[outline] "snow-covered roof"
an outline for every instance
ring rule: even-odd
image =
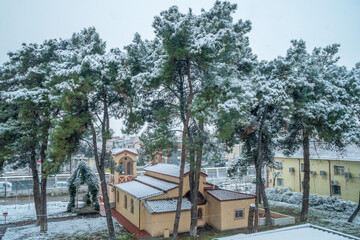
[[[250,199],[255,198],[255,196],[250,194],[236,192],[228,190],[222,189],[217,189],[215,190],[206,190],[210,195],[221,201],[237,200],[246,199]]]
[[[311,142],[310,145],[310,159],[328,160],[349,161],[356,161],[360,162],[360,148],[355,145],[348,145],[343,153],[338,152],[334,150],[324,149],[324,144],[317,142]],[[303,157],[303,150],[301,146],[300,149],[290,156],[285,156],[282,152],[278,151],[275,152],[275,157],[280,158],[298,158],[302,159]]]
[[[127,151],[136,155],[138,155],[138,153],[136,149],[128,148],[115,148],[117,149],[112,149],[111,152],[113,155],[116,155],[121,153]]]
[[[160,163],[144,168],[145,171],[150,171],[167,175],[175,177],[179,177],[180,175],[180,166],[178,165],[162,163]],[[189,168],[186,166],[185,165],[184,174],[185,174],[189,172]]]
[[[130,181],[128,182],[116,184],[115,187],[131,195],[140,200],[164,194],[164,192],[155,188],[149,186],[145,184],[141,183],[137,181]]]
[[[178,186],[178,184],[176,184],[165,181],[155,178],[148,176],[138,176],[134,179],[137,181],[139,181],[146,184],[161,190],[166,191],[167,191],[174,188]]]
[[[360,240],[359,238],[325,228],[309,224],[303,224],[305,225],[300,225],[289,227],[282,228],[280,229],[267,231],[251,234],[239,234],[227,237],[213,239],[224,240],[238,240],[242,239],[247,240],[277,240],[281,239],[302,240],[304,239],[309,240],[317,240],[321,239],[332,240],[347,240],[351,239],[356,240]]]
[[[159,213],[176,211],[177,205],[177,199],[172,199],[168,200],[160,200],[146,201],[145,200],[144,205],[150,213]],[[191,204],[189,200],[185,198],[182,199],[181,209],[182,211],[185,210],[190,210],[191,208]]]

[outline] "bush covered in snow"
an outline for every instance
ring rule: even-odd
[[[346,201],[339,199],[335,197],[324,196],[320,196],[315,194],[310,194],[309,205],[316,209],[330,211],[345,212],[351,214],[355,209],[357,205],[356,203],[350,201]],[[289,188],[282,188],[278,189],[274,188],[269,188],[265,190],[269,200],[284,202],[288,203],[301,205],[302,201],[302,193],[289,191]]]

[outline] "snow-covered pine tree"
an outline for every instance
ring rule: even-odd
[[[34,200],[36,208],[37,218],[40,225],[41,232],[47,232],[47,226],[46,189],[47,176],[57,172],[61,163],[50,160],[47,156],[47,152],[49,145],[49,139],[53,125],[53,119],[58,116],[59,110],[58,100],[56,86],[62,80],[54,78],[52,74],[53,70],[52,66],[57,60],[56,52],[59,46],[57,40],[48,40],[40,45],[36,44],[23,44],[22,48],[15,52],[9,53],[9,61],[4,64],[2,68],[1,89],[1,99],[5,104],[1,110],[1,114],[2,127],[0,131],[1,138],[6,140],[3,146],[6,150],[1,153],[7,155],[6,159],[11,159],[11,162],[20,163],[28,163],[32,171],[34,184]],[[41,162],[41,183],[40,181],[36,161],[40,158]]]
[[[245,81],[247,92],[241,91],[233,87],[233,97],[228,99],[223,103],[219,105],[218,120],[218,128],[219,136],[230,145],[239,141],[243,142],[241,161],[234,162],[232,166],[234,169],[231,171],[235,172],[250,164],[254,164],[256,169],[256,207],[261,199],[263,200],[266,216],[266,224],[271,226],[271,220],[270,211],[265,192],[262,174],[262,167],[266,164],[272,163],[274,151],[275,141],[282,127],[283,119],[288,113],[289,108],[291,105],[291,100],[287,93],[287,79],[289,75],[289,68],[283,58],[278,58],[269,62],[263,61],[256,65],[252,65],[253,69],[250,80]],[[255,214],[255,229],[256,231],[258,218]],[[247,106],[243,107],[245,103]]]
[[[61,59],[61,64],[59,64],[57,73],[58,77],[67,79],[67,85],[63,90],[62,101],[64,113],[64,117],[55,130],[55,135],[62,136],[62,140],[57,142],[58,146],[55,152],[59,156],[71,153],[76,150],[76,146],[79,142],[88,133],[92,136],[92,141],[87,143],[92,147],[97,169],[99,174],[107,221],[109,236],[110,239],[115,239],[114,229],[107,190],[105,175],[106,140],[111,138],[109,118],[112,116],[119,117],[119,113],[127,110],[124,103],[127,98],[131,96],[131,88],[126,78],[123,78],[124,74],[122,66],[122,53],[116,49],[111,50],[106,54],[105,47],[105,43],[99,36],[94,27],[90,27],[81,31],[80,33],[74,33],[71,39],[62,42],[66,49],[58,52]],[[67,146],[67,151],[61,152],[60,146]],[[99,150],[98,148],[98,141],[102,142]]]
[[[139,89],[137,96],[142,96],[145,101],[138,103],[140,114],[135,114],[131,120],[149,121],[151,126],[165,125],[172,131],[180,130],[182,134],[182,155],[180,169],[180,177],[179,198],[174,228],[174,238],[176,238],[179,221],[182,196],[182,174],[186,158],[189,125],[197,126],[201,130],[208,123],[213,115],[211,110],[217,103],[217,96],[221,94],[227,95],[225,86],[229,86],[232,81],[237,81],[238,73],[234,69],[245,67],[247,63],[253,61],[246,34],[250,29],[250,23],[240,21],[234,24],[231,15],[235,10],[237,6],[226,2],[216,2],[213,8],[207,12],[204,10],[201,15],[195,15],[190,11],[186,14],[180,13],[177,7],[172,7],[167,11],[163,11],[155,20],[153,24],[156,36],[152,42],[142,41],[138,35],[134,38],[134,43],[127,47],[129,57],[135,59],[130,61],[133,71],[131,75],[135,82],[139,82]],[[195,180],[190,182],[196,186],[199,175],[201,162],[202,146],[197,153],[197,164],[194,172]],[[191,224],[191,234],[196,236],[196,216]],[[194,195],[193,198],[192,213],[196,215],[196,198]],[[181,129],[176,129],[180,122],[182,125]],[[142,63],[139,67],[135,61]],[[193,194],[197,194],[196,188],[191,189],[195,189]],[[128,121],[133,124],[136,121]]]
[[[303,198],[301,216],[301,221],[306,221],[308,212],[310,181],[310,156],[309,147],[311,139],[324,142],[333,147],[340,149],[344,147],[348,140],[348,134],[353,127],[357,125],[356,120],[353,116],[353,111],[348,104],[350,97],[345,90],[346,76],[347,72],[345,68],[336,65],[338,57],[334,57],[338,51],[339,45],[334,44],[324,48],[315,48],[310,55],[306,50],[305,42],[301,40],[294,40],[289,50],[287,51],[286,60],[291,67],[290,90],[289,94],[293,102],[287,125],[286,133],[283,137],[281,142],[286,154],[290,154],[302,146],[304,153],[304,165]]]

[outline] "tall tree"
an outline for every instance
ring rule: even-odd
[[[56,52],[59,46],[57,40],[49,40],[40,45],[35,44],[23,45],[21,49],[16,52],[9,53],[10,60],[2,67],[1,94],[1,100],[5,102],[4,108],[1,109],[2,122],[6,127],[1,129],[0,134],[2,139],[5,139],[3,147],[6,151],[0,151],[7,156],[6,158],[21,164],[28,163],[32,171],[34,186],[33,184],[35,208],[41,232],[47,232],[46,188],[48,176],[57,172],[61,163],[53,161],[47,157],[47,153],[49,146],[49,137],[52,131],[53,125],[52,121],[56,118],[59,112],[59,106],[57,103],[57,88],[61,81],[53,76],[53,65],[57,60]],[[41,183],[39,177],[39,173],[37,167],[37,158],[41,160]]]
[[[134,60],[130,61],[134,81],[139,83],[138,91],[143,93],[137,95],[143,97],[144,101],[140,101],[139,108],[143,110],[132,119],[146,120],[149,126],[166,126],[167,131],[182,131],[182,148],[180,170],[180,178],[178,202],[175,220],[173,237],[176,238],[180,216],[181,203],[183,195],[183,174],[186,158],[189,153],[187,148],[189,126],[197,126],[196,137],[198,143],[196,164],[192,164],[191,182],[192,186],[192,215],[191,234],[196,236],[196,218],[197,211],[196,196],[202,156],[202,145],[201,136],[212,115],[211,108],[217,104],[217,95],[222,94],[227,95],[223,87],[228,85],[236,78],[238,73],[232,69],[244,67],[252,58],[246,34],[250,29],[250,23],[240,21],[234,24],[231,15],[235,10],[237,6],[226,2],[216,2],[213,8],[207,12],[203,11],[201,15],[194,15],[191,10],[186,14],[180,13],[177,7],[172,7],[155,18],[154,25],[156,37],[152,42],[142,41],[137,34],[133,44],[127,47],[128,55]],[[181,130],[176,126],[182,125]],[[134,64],[139,61],[141,65]]]
[[[131,89],[125,78],[121,62],[122,60],[122,54],[119,50],[114,49],[107,53],[105,51],[105,44],[93,26],[74,34],[71,39],[63,41],[62,44],[66,46],[65,50],[59,52],[62,62],[58,67],[57,76],[67,79],[67,85],[63,92],[63,102],[64,116],[55,129],[54,145],[57,144],[53,151],[53,155],[63,159],[66,154],[72,153],[76,150],[80,140],[86,141],[92,147],[97,169],[98,170],[106,215],[109,235],[109,239],[115,239],[114,229],[110,207],[105,175],[106,141],[111,138],[109,117],[114,116],[119,117],[120,113],[124,112],[124,100],[131,95]],[[91,136],[91,142],[81,138],[87,135],[88,132]],[[66,149],[66,151],[61,151],[61,149]]]
[[[301,40],[295,41],[295,39],[287,53],[286,60],[291,67],[290,97],[292,98],[293,104],[287,126],[286,134],[282,140],[283,147],[286,149],[285,153],[290,154],[301,146],[303,150],[304,167],[303,196],[301,216],[301,221],[306,221],[308,212],[310,185],[310,140],[313,139],[327,143],[338,148],[343,148],[347,140],[346,134],[350,131],[351,127],[356,125],[356,119],[352,117],[352,110],[348,105],[349,96],[344,88],[344,80],[346,77],[346,69],[342,67],[337,66],[338,57],[334,57],[338,51],[339,45],[334,44],[324,48],[315,48],[310,55],[306,50],[305,42]]]
[[[259,63],[252,73],[251,81],[248,81],[250,92],[246,93],[252,96],[248,100],[248,107],[244,114],[239,111],[235,114],[233,114],[237,106],[235,105],[231,108],[226,110],[223,106],[220,109],[219,128],[220,134],[230,145],[236,141],[242,141],[242,157],[233,162],[231,171],[235,172],[250,164],[254,164],[256,171],[256,207],[255,211],[257,212],[259,202],[261,198],[264,205],[266,216],[266,224],[271,226],[271,219],[269,206],[265,192],[262,171],[264,164],[272,163],[276,139],[282,128],[283,119],[288,115],[288,110],[291,106],[291,100],[287,94],[287,88],[289,72],[289,68],[281,57],[269,62],[263,61]],[[232,101],[238,101],[246,99],[243,94],[238,93],[235,97]],[[258,219],[257,214],[255,214],[255,231],[257,228],[257,223]],[[230,124],[220,124],[224,121],[229,121]],[[225,102],[224,106],[227,106]]]

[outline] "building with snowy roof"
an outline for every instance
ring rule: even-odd
[[[113,172],[110,177],[110,182],[108,191],[116,213],[121,224],[131,232],[140,231],[152,236],[164,236],[172,234],[179,190],[179,178],[180,166],[164,163],[160,158],[151,165],[145,168],[145,173],[141,176],[136,175],[136,171],[137,152],[130,149],[115,149],[111,152],[113,160],[116,163],[118,171]],[[255,196],[253,195],[220,189],[212,184],[206,182],[207,175],[201,172],[198,196],[198,227],[208,224],[220,230],[234,229],[247,227],[248,222],[247,217],[249,207],[255,200]],[[190,231],[191,211],[189,179],[189,169],[185,167],[184,176],[184,183],[179,232],[186,232]]]
[[[331,240],[360,240],[360,238],[335,231],[325,228],[309,224],[300,225],[262,232],[251,234],[239,234],[231,236],[219,238],[216,238],[213,240],[265,240],[263,239],[270,240],[288,239],[295,240],[304,240],[302,239],[311,240],[318,240],[322,239]]]
[[[316,142],[310,142],[310,193],[320,195],[335,196],[347,200],[358,202],[358,194],[360,190],[360,148],[354,145],[350,145],[342,152],[338,152],[334,150],[328,149],[322,143]],[[291,191],[298,192],[302,192],[303,188],[304,169],[303,160],[303,149],[301,148],[289,157],[280,152],[275,152],[275,167],[267,174],[268,178],[268,187],[288,187]]]

